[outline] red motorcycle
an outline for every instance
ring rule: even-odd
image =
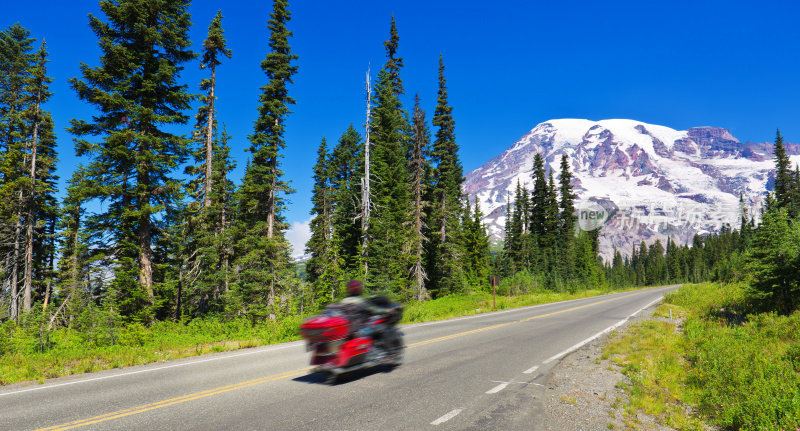
[[[402,316],[402,307],[396,304],[389,304],[390,313],[374,316],[367,316],[361,311],[337,303],[327,307],[322,314],[309,319],[301,325],[300,330],[302,337],[307,340],[307,350],[312,352],[311,360],[312,372],[322,372],[328,375],[326,382],[335,383],[341,375],[357,370],[382,364],[398,366],[401,362],[403,349],[402,334],[396,327]],[[379,306],[385,307],[388,302],[384,297],[368,298]]]

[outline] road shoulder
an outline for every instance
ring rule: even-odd
[[[550,370],[549,376],[545,384],[542,406],[543,415],[539,430],[586,430],[633,429],[626,421],[625,414],[628,398],[622,386],[631,382],[611,360],[602,358],[602,349],[609,339],[609,335],[603,335],[566,356]],[[664,431],[673,429],[658,424],[654,418],[638,412],[637,417],[636,429]],[[655,307],[647,309],[614,332],[618,333],[627,331],[632,323],[648,319]]]

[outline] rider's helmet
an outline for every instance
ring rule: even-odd
[[[353,280],[347,283],[347,290],[348,296],[358,296],[362,294],[363,290],[363,284],[361,281],[357,280]]]

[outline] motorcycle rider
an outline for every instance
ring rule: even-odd
[[[377,305],[363,297],[363,283],[359,280],[351,280],[347,285],[347,296],[339,303],[346,306],[351,306],[360,310],[372,316],[384,314],[391,314],[396,311],[394,307],[384,307]],[[400,341],[398,332],[394,325],[385,325],[385,329],[381,331],[373,337],[377,344],[381,345],[388,354],[396,354],[400,348]]]

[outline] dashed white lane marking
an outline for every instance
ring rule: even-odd
[[[430,423],[432,425],[438,425],[443,423],[451,419],[463,411],[463,409],[455,409],[450,412],[437,419]]]
[[[536,371],[539,367],[538,365],[536,366],[534,366],[523,372],[525,374],[531,374]]]
[[[559,353],[542,362],[543,364],[547,364],[568,354],[599,337],[612,331],[627,322],[632,317],[656,303],[662,300],[662,298],[658,298],[631,314],[629,316],[613,325],[587,339],[582,341]]]
[[[498,392],[504,389],[508,386],[510,382],[505,382],[500,384],[486,392],[486,394],[493,394]]]

